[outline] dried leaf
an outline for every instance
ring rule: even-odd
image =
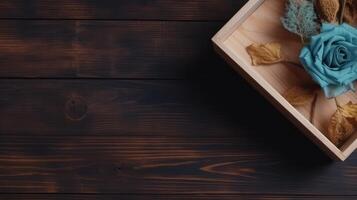
[[[336,23],[337,21],[337,15],[339,11],[340,7],[340,0],[317,0],[315,5],[316,7],[316,9],[319,15],[321,20],[325,22],[332,23]]]
[[[344,106],[343,105],[340,109],[342,113],[342,115],[346,118],[353,119],[354,121],[357,117],[357,104],[352,104],[354,103],[350,102]]]
[[[280,19],[285,29],[289,31],[298,35],[303,38],[302,40],[308,39],[308,38],[319,33],[320,26],[317,22],[317,16],[315,12],[314,5],[313,1],[309,0],[288,0],[286,5],[286,9],[285,16]]]
[[[345,117],[343,117],[342,113],[338,110],[332,117],[330,120],[329,126],[328,129],[328,134],[327,136],[331,141],[333,143],[338,147],[339,147],[354,133],[355,129],[354,125],[349,122]]]
[[[284,97],[291,105],[296,106],[303,106],[311,102],[314,96],[315,92],[314,88],[306,87],[296,86],[287,90],[283,95]]]
[[[262,65],[273,64],[282,61],[281,50],[281,45],[278,43],[267,43],[265,44],[253,44],[247,47],[246,49],[252,60],[252,64],[255,65]]]
[[[344,10],[344,14],[343,18],[345,22],[353,26],[357,26],[357,4],[353,2],[356,0],[346,0],[345,8]]]
[[[334,115],[331,117],[328,129],[328,136],[327,136],[335,145],[339,147],[356,131],[357,127],[357,104],[352,104],[351,102],[343,106],[338,108]]]

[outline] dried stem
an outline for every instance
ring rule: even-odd
[[[344,23],[343,22],[344,15],[346,4],[346,0],[341,0],[341,11],[339,21],[340,24]]]
[[[318,92],[316,92],[315,91],[313,100],[311,104],[310,115],[310,121],[313,125],[314,124],[315,112],[316,105],[318,97]]]
[[[299,63],[292,61],[287,60],[283,60],[279,62],[283,63],[295,66],[301,68],[302,68],[302,65]]]
[[[305,44],[305,41],[303,36],[301,35],[300,34],[300,39],[302,44]]]
[[[304,35],[299,34],[300,38],[301,41],[304,46],[305,44],[305,40],[303,36]]]
[[[335,97],[334,100],[337,107],[337,108],[341,108],[341,106],[339,102],[338,101],[337,97]]]

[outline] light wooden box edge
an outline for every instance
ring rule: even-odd
[[[249,0],[244,7],[239,10],[219,31],[212,39],[215,49],[234,69],[236,71],[256,89],[269,101],[285,116],[293,123],[309,138],[330,156],[334,160],[344,161],[357,147],[357,135],[351,139],[340,149],[336,147],[333,143],[289,103],[262,77],[258,73],[251,69],[251,66],[247,66],[240,58],[224,45],[224,41],[256,10],[266,0]]]

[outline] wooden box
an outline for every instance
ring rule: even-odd
[[[246,47],[254,43],[280,42],[283,46],[284,54],[290,59],[299,62],[298,56],[302,46],[299,38],[285,30],[281,24],[280,18],[284,15],[285,7],[285,0],[250,0],[212,39],[215,45],[215,49],[248,81],[278,109],[295,124],[313,141],[331,157],[334,159],[343,161],[354,151],[357,145],[357,134],[352,135],[339,149],[322,133],[326,133],[330,118],[336,110],[336,106],[334,100],[329,100],[324,97],[322,90],[318,95],[315,110],[314,124],[310,122],[309,117],[311,106],[297,107],[293,107],[282,95],[288,88],[306,81],[311,81],[310,77],[303,69],[280,64],[276,64],[268,66],[252,66],[250,58],[246,51]],[[339,97],[339,101],[344,104],[350,101],[355,103],[357,99],[356,93],[350,92]]]

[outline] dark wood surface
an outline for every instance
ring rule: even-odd
[[[232,70],[212,50],[210,39],[213,35],[246,1],[236,0],[192,0],[188,1],[154,0],[148,1],[82,0],[66,1],[30,0],[1,0],[0,8],[0,199],[217,199],[357,199],[357,158],[354,154],[345,162],[333,162],[326,156]]]

